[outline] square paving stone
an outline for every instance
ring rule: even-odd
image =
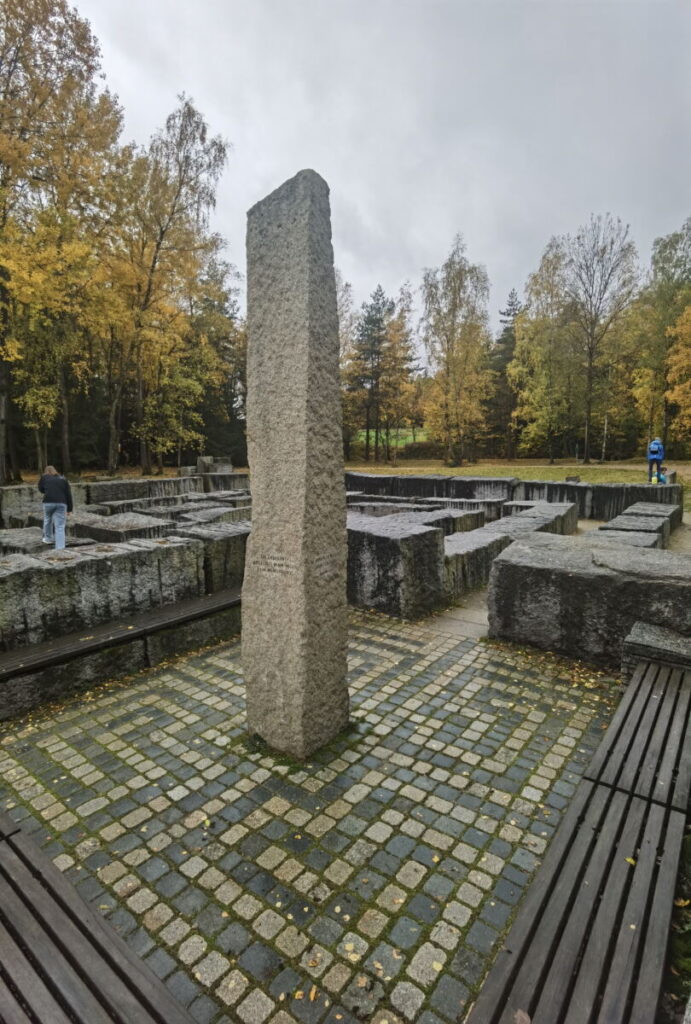
[[[267,984],[276,975],[281,971],[284,965],[284,960],[272,949],[261,943],[252,943],[238,958],[238,965],[245,973],[250,975],[263,984]]]
[[[215,939],[215,945],[225,953],[231,953],[236,956],[242,952],[250,943],[252,939],[250,932],[242,925],[235,921],[222,931]]]
[[[468,988],[462,983],[447,975],[443,977],[435,987],[430,998],[430,1006],[444,1017],[450,1021],[455,1022],[463,1019],[464,1014],[467,1009],[470,996]]]

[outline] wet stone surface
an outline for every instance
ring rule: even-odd
[[[359,613],[351,616],[349,666],[354,726],[304,766],[253,748],[246,738],[239,644],[231,644],[150,672],[127,685],[106,685],[87,697],[4,726],[0,736],[0,804],[50,855],[85,900],[101,912],[199,1022],[346,1023],[358,1020],[449,1024],[463,1019],[612,711],[613,690],[566,663],[439,632],[432,619],[416,626]]]

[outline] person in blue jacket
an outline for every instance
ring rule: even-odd
[[[650,483],[654,475],[658,479],[665,453],[661,439],[658,437],[649,443],[648,452],[648,478]]]
[[[43,504],[44,518],[42,539],[44,544],[50,544],[54,541],[56,550],[65,548],[65,537],[66,515],[73,510],[73,501],[69,482],[53,466],[47,465],[38,483],[38,489],[43,495]]]

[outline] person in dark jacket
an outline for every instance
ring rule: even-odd
[[[43,525],[43,543],[52,544],[54,540],[56,550],[65,548],[65,535],[66,515],[73,510],[73,502],[69,482],[53,466],[47,465],[38,483],[38,489],[43,495],[44,520]]]

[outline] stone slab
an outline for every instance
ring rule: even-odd
[[[683,515],[683,510],[682,506],[676,505],[666,505],[661,503],[643,502],[637,502],[624,510],[623,515],[659,517],[663,516],[668,518],[670,522],[670,527],[672,531],[681,526]]]
[[[458,533],[446,538],[444,543],[445,565],[445,588],[449,600],[456,600],[468,591],[487,584],[494,558],[513,542],[511,537],[501,533],[493,533],[481,528],[465,533]]]
[[[638,661],[648,660],[681,666],[687,669],[691,668],[691,636],[683,636],[675,630],[640,621],[635,623],[624,641],[622,655],[622,676],[624,683],[629,680]]]
[[[178,535],[193,538],[202,542],[204,547],[204,564],[205,592],[210,594],[242,584],[244,573],[247,539],[251,530],[250,523],[220,523],[183,527],[179,528]]]
[[[663,538],[658,532],[639,532],[631,530],[614,530],[602,531],[598,529],[587,532],[580,538],[582,543],[594,546],[610,543],[652,549],[663,549]]]
[[[598,529],[599,532],[615,531],[620,532],[630,531],[640,533],[657,533],[661,538],[661,547],[668,547],[670,532],[670,520],[666,517],[641,516],[621,514],[610,521],[601,525]]]
[[[166,497],[204,490],[202,476],[190,476],[188,477],[150,478],[125,478],[97,481],[87,484],[87,503],[92,504],[141,498]]]

